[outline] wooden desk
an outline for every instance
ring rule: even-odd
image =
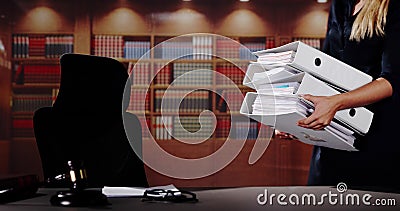
[[[142,202],[140,198],[109,198],[111,205],[106,207],[88,208],[74,208],[54,207],[49,204],[49,198],[58,190],[52,189],[39,189],[37,197],[7,204],[0,206],[0,211],[11,211],[38,210],[42,211],[61,210],[77,211],[82,210],[110,210],[122,210],[137,211],[141,210],[162,211],[172,210],[177,211],[184,210],[197,211],[195,210],[210,211],[227,210],[231,211],[240,210],[269,210],[322,210],[326,211],[331,210],[378,210],[382,211],[389,210],[400,210],[400,194],[387,193],[351,190],[341,193],[337,191],[336,187],[309,187],[295,186],[293,187],[251,187],[196,190],[192,191],[198,195],[199,203],[176,203],[154,202]],[[359,197],[359,201],[358,205],[350,201],[355,197]],[[299,198],[299,204],[294,205],[295,199],[297,195]],[[265,201],[265,195],[268,199],[265,204],[259,203]],[[315,206],[313,203],[312,197],[316,197]],[[372,204],[368,205],[362,201],[363,199]],[[386,203],[386,206],[375,204],[377,203]],[[286,203],[286,205],[281,205],[278,203]],[[321,205],[316,204],[322,201]],[[342,196],[342,202],[339,201]],[[346,198],[348,202],[346,206]],[[394,203],[396,205],[388,205]]]

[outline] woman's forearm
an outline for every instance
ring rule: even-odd
[[[370,83],[359,88],[336,96],[339,110],[351,108],[359,107],[371,104],[383,99],[391,96],[393,91],[390,82],[383,78],[378,78]]]

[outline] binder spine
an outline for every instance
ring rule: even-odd
[[[301,42],[299,42],[296,55],[293,61],[290,65],[294,67],[308,72],[318,78],[341,88],[347,91],[353,90],[362,86],[372,81],[372,77],[349,65],[325,54],[324,53]]]

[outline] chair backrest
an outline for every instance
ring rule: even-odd
[[[80,54],[65,54],[60,58],[61,72],[61,81],[58,95],[52,107],[39,108],[34,115],[34,130],[37,143],[42,162],[43,172],[46,179],[62,173],[66,173],[66,165],[68,160],[79,160],[83,162],[86,169],[90,186],[96,187],[105,185],[112,186],[148,186],[140,151],[136,154],[133,150],[125,132],[123,120],[131,127],[135,127],[134,133],[130,133],[135,146],[141,146],[142,139],[140,122],[135,115],[126,113],[127,104],[123,102],[124,89],[128,91],[124,94],[130,94],[130,89],[125,89],[126,82],[129,82],[127,71],[123,64],[114,59]]]

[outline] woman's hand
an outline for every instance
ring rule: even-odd
[[[325,127],[330,124],[330,123],[334,117],[335,113],[339,110],[339,102],[336,96],[313,96],[308,94],[301,96],[305,99],[312,102],[313,103],[315,108],[313,113],[308,117],[304,119],[298,121],[297,125],[306,128],[317,130],[321,130]]]
[[[331,96],[321,96],[303,95],[303,98],[312,102],[313,102],[315,108],[313,113],[308,117],[304,119],[298,121],[298,125],[302,127],[318,130],[320,130],[329,125],[335,114],[339,110],[358,107],[368,105],[376,102],[388,97],[392,96],[393,92],[392,86],[389,81],[384,78],[379,78],[367,84],[354,90],[347,92]]]
[[[274,135],[279,138],[282,139],[288,140],[292,140],[297,139],[296,137],[288,133],[283,132],[276,129],[274,130],[275,134]]]

